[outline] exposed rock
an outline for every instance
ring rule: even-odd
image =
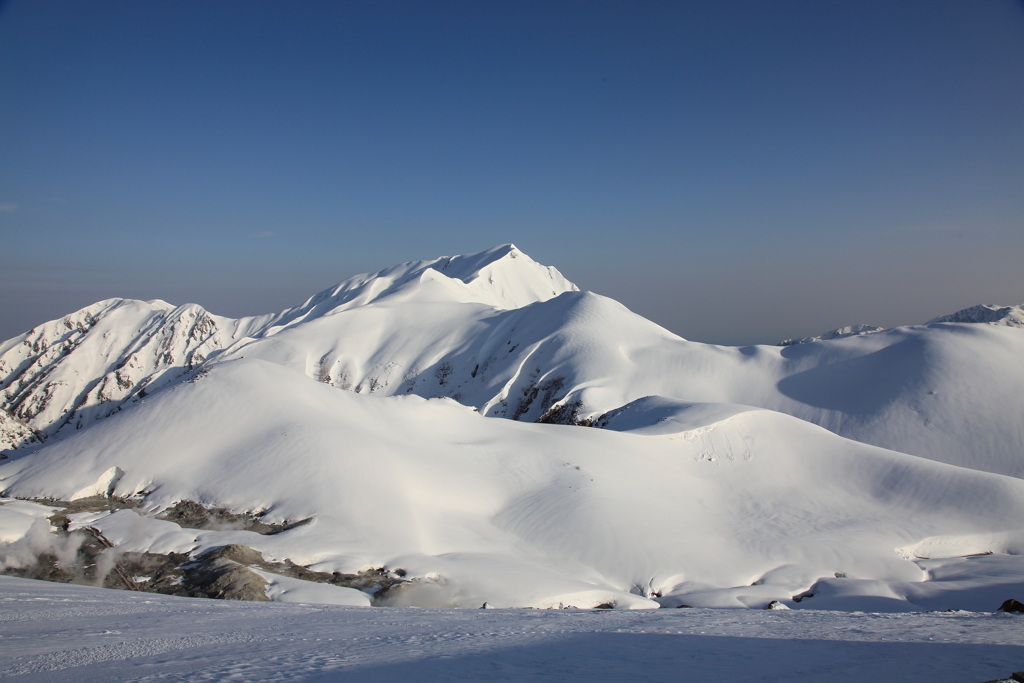
[[[1013,613],[1019,613],[1024,612],[1024,604],[1014,599],[1008,599],[999,607],[998,611]]]
[[[164,512],[162,518],[175,523],[184,528],[211,530],[240,530],[251,531],[264,535],[273,535],[309,523],[311,518],[289,522],[269,524],[261,521],[256,515],[249,513],[235,513],[225,508],[208,508],[194,501],[182,500]]]
[[[203,597],[232,600],[267,601],[266,589],[268,582],[254,572],[246,564],[262,563],[262,556],[251,548],[239,545],[228,545],[206,553],[194,562],[184,565],[184,574],[182,583],[193,597]]]
[[[97,511],[133,507],[132,501],[97,497],[64,504],[65,508],[49,518],[57,533],[42,532],[37,543],[26,537],[19,557],[0,557],[0,574],[55,582],[99,585],[108,588],[182,596],[237,600],[266,600],[267,581],[254,572],[252,568],[297,579],[356,589],[371,595],[376,605],[394,588],[408,582],[402,569],[371,568],[354,574],[318,572],[296,564],[287,559],[283,562],[269,562],[256,549],[240,544],[231,544],[214,548],[194,557],[180,553],[157,554],[142,552],[124,552],[115,547],[99,530],[91,527],[68,532],[69,515],[76,512]],[[198,512],[190,505],[185,505],[184,512]]]
[[[38,446],[42,443],[37,433],[29,426],[5,410],[0,409],[0,450],[13,450]],[[6,455],[0,453],[0,459],[6,459]]]
[[[993,679],[982,683],[1024,683],[1024,671],[1019,672],[1015,672],[1009,677],[1007,678]]]
[[[63,508],[52,515],[48,518],[52,525],[66,531],[70,523],[70,515],[83,512],[96,512],[135,508],[139,501],[112,496],[90,496],[71,501],[63,501],[55,499],[38,499],[26,498],[25,500],[49,506]]]
[[[580,426],[596,426],[596,420],[586,417],[582,417],[585,407],[581,399],[576,399],[571,401],[559,401],[546,410],[536,421],[537,423],[573,425]]]

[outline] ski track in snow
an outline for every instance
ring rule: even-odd
[[[0,582],[0,679],[86,683],[94,681],[475,681],[707,681],[980,681],[1007,676],[1024,665],[1024,616],[962,612],[881,614],[811,611],[693,610],[624,611],[391,609],[292,604],[240,603],[143,595],[1,577]]]

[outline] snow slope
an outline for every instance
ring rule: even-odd
[[[546,681],[599,683],[705,681],[817,683],[828,680],[870,683],[881,681],[927,681],[931,683],[972,683],[1009,677],[1024,661],[1024,619],[1016,615],[983,613],[872,614],[810,611],[668,610],[636,612],[597,612],[518,610],[374,610],[333,606],[228,602],[165,597],[0,577],[0,638],[0,679],[77,683],[171,680],[186,683],[216,680],[275,681]]]
[[[685,341],[611,300],[592,293],[571,292],[512,311],[447,300],[428,285],[409,292],[406,299],[344,310],[269,337],[240,342],[225,352],[223,358],[262,358],[337,387],[381,395],[449,396],[492,417],[561,422],[599,421],[600,416],[645,396],[661,396],[686,401],[751,405],[789,414],[852,439],[940,461],[1018,477],[1024,476],[1024,334],[1016,329],[959,325],[899,328],[864,336],[790,347],[723,347]]]
[[[196,382],[183,381],[86,430],[0,468],[5,495],[66,500],[99,482],[120,497],[144,496],[141,507],[88,518],[124,551],[191,552],[229,543],[249,544],[271,559],[287,559],[325,571],[353,572],[370,565],[404,569],[420,580],[395,603],[431,606],[578,606],[658,607],[658,603],[761,608],[771,600],[787,600],[837,572],[865,581],[859,590],[891,598],[887,582],[915,583],[928,579],[912,551],[928,539],[942,538],[953,554],[987,551],[1019,553],[1024,549],[1024,481],[942,464],[861,444],[777,412],[731,407],[713,409],[681,431],[647,434],[488,419],[449,399],[368,396],[337,390],[280,365],[250,358],[216,364]],[[152,516],[182,498],[231,509],[265,512],[265,522],[314,518],[311,523],[271,537],[243,531],[194,532]],[[896,597],[886,609],[915,609],[915,603]]]

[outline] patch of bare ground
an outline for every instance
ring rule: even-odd
[[[370,595],[374,604],[379,604],[397,587],[408,582],[402,569],[373,568],[353,574],[315,571],[286,559],[282,562],[267,561],[259,551],[245,545],[233,544],[216,547],[196,555],[181,553],[160,554],[120,550],[96,528],[90,527],[68,531],[71,514],[135,508],[139,501],[97,496],[73,501],[35,499],[31,502],[62,508],[48,518],[57,533],[49,534],[45,544],[17,561],[0,562],[0,573],[12,576],[67,583],[89,584],[110,588],[189,597],[265,601],[267,582],[254,569],[302,580],[357,589]],[[209,509],[192,501],[181,501],[161,515],[164,519],[192,529],[242,529],[266,535],[280,533],[307,523],[310,519],[274,524],[263,523],[255,515],[218,508]]]

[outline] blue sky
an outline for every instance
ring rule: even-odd
[[[1024,4],[1006,1],[848,2],[60,2],[15,0],[0,4],[0,339],[103,298],[117,296],[200,303],[215,313],[234,316],[280,310],[350,275],[408,260],[472,252],[510,241],[583,287],[612,297],[688,339],[731,344],[772,342],[848,324],[910,325],[975,303],[1024,303]]]

